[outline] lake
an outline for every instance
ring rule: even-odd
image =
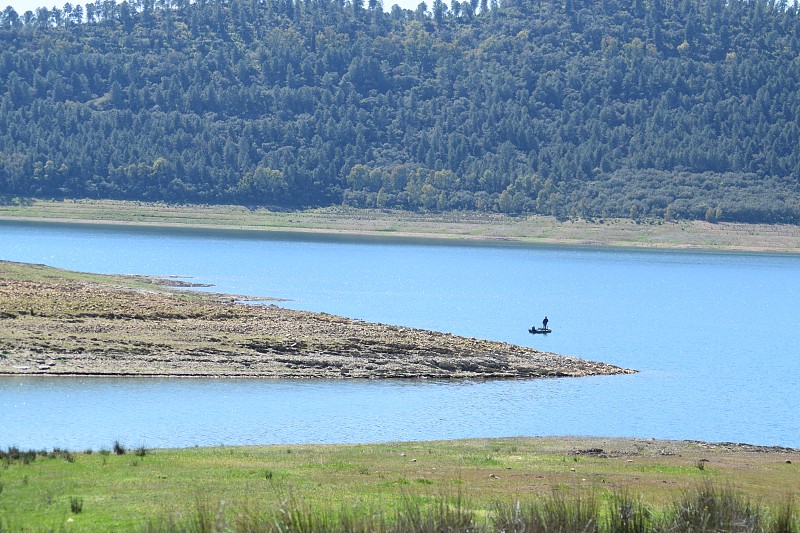
[[[639,370],[636,375],[563,379],[476,382],[60,378],[0,377],[0,447],[76,449],[110,447],[114,440],[151,447],[319,442],[362,442],[532,435],[589,435],[744,442],[800,447],[800,399],[796,375],[800,342],[800,256],[439,242],[336,236],[0,222],[0,259],[37,263],[81,271],[179,276],[214,285],[213,291],[284,298],[283,306],[520,344],[548,351],[602,361]],[[532,336],[526,330],[548,315],[553,334]]]

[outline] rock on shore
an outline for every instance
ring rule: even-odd
[[[275,306],[237,303],[236,297],[165,289],[155,282],[150,289],[124,287],[110,280],[101,282],[59,275],[64,271],[49,268],[45,276],[22,276],[9,270],[10,263],[0,263],[0,374],[155,376],[193,376],[300,378],[421,378],[444,379],[558,377],[628,373],[632,370],[514,345],[416,329],[353,320],[332,315],[290,310]]]

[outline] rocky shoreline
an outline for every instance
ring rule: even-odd
[[[404,327],[360,321],[327,314],[290,310],[265,303],[257,305],[241,303],[242,297],[196,292],[164,287],[165,281],[138,277],[67,276],[64,271],[36,265],[0,262],[0,375],[147,376],[300,378],[405,378],[456,379],[566,377],[634,373],[628,369],[508,344]]]

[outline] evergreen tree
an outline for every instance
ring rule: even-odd
[[[730,220],[771,223],[800,221],[800,14],[795,7],[719,0],[639,1],[473,0],[421,3],[415,11],[395,8],[387,15],[378,0],[342,2],[311,0],[142,0],[121,2],[105,0],[18,13],[8,6],[0,14],[0,196],[93,197],[191,202],[239,202],[292,208],[346,203],[357,206],[433,210],[466,209],[566,216]]]

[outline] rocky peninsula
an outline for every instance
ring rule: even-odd
[[[167,286],[187,283],[134,276],[107,276],[77,273],[41,266],[0,261],[0,375],[149,376],[300,378],[409,378],[456,379],[566,377],[628,373],[632,370],[500,342],[461,337],[445,333],[367,322],[327,314],[290,310],[267,302],[243,303],[244,298]]]

